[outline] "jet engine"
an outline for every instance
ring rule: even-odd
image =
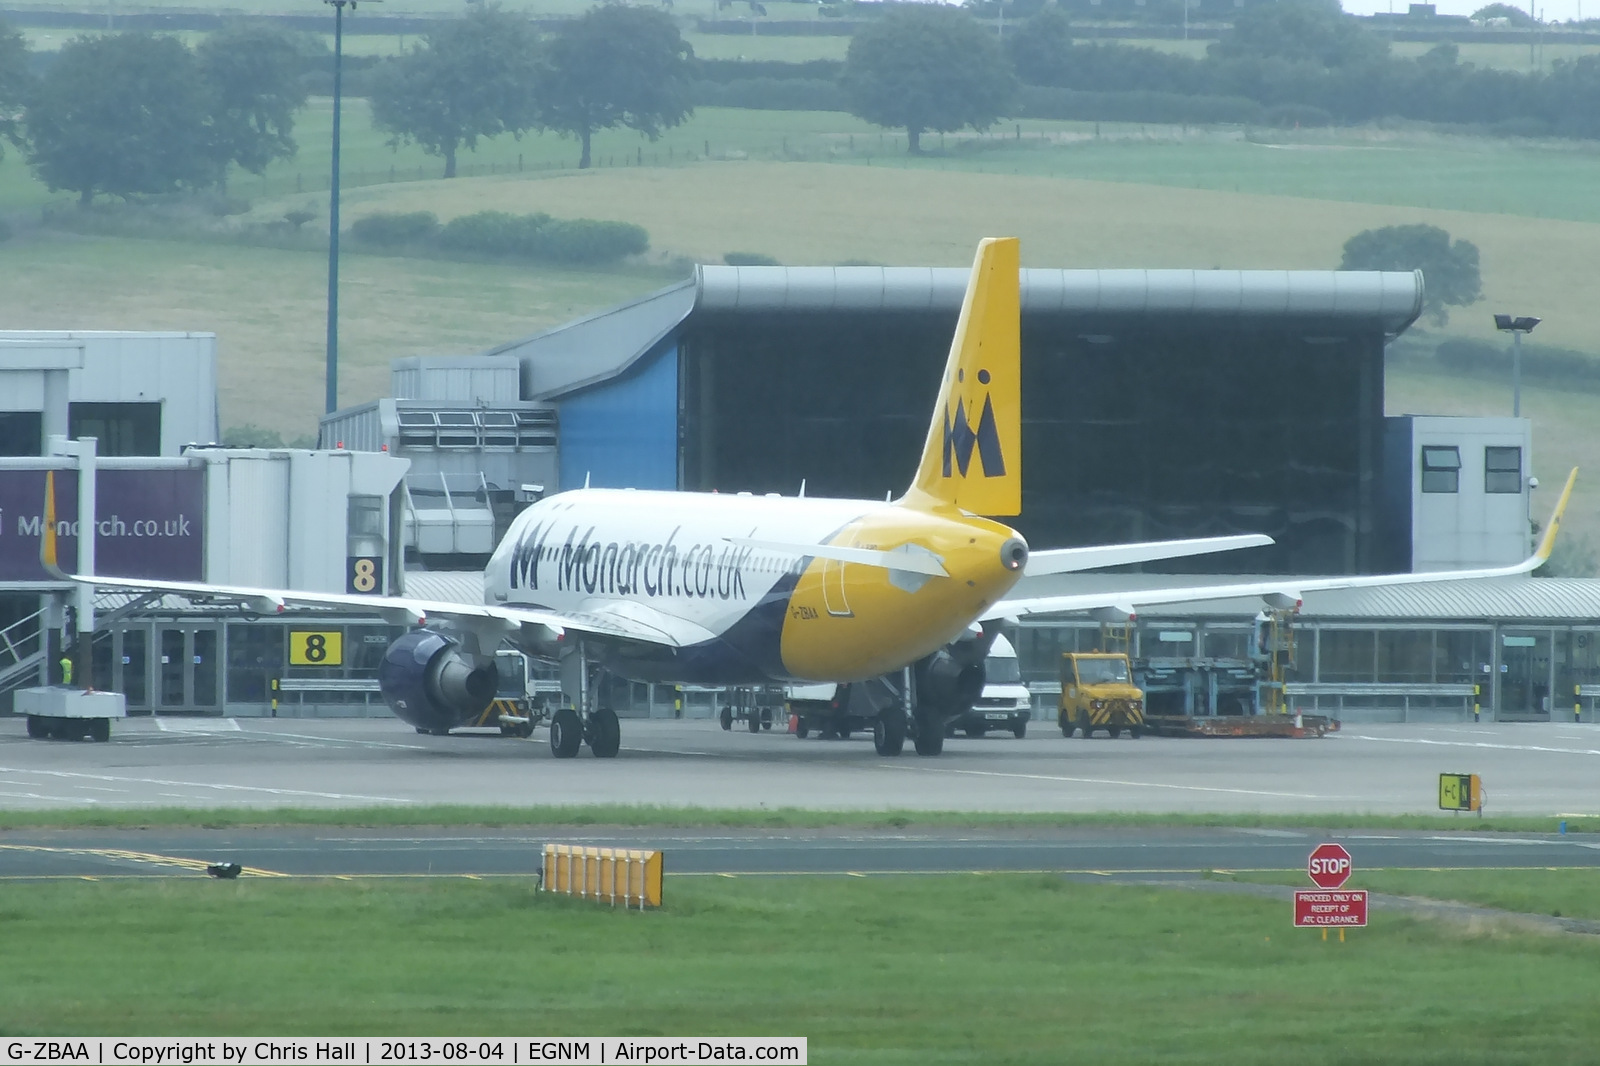
[[[409,633],[390,644],[378,669],[379,686],[384,700],[396,716],[421,731],[441,733],[479,717],[495,696],[498,682],[493,659],[482,660],[463,654],[456,641],[440,633],[425,629]]]

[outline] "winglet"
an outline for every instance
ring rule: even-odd
[[[1541,565],[1549,560],[1553,548],[1555,539],[1565,510],[1574,487],[1579,469],[1575,467],[1571,471],[1550,518],[1545,528],[1535,555]]]
[[[49,576],[59,580],[70,580],[70,576],[61,570],[58,562],[57,527],[54,470],[46,470],[44,510],[40,546],[40,561],[43,568]]]

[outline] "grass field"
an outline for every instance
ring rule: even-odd
[[[766,4],[768,16],[752,20],[751,34],[706,34],[693,30],[695,18],[750,20],[746,6],[719,11],[714,0],[689,0],[673,9],[685,37],[699,58],[798,61],[844,58],[850,38],[844,35],[769,35],[762,32],[764,22],[812,21],[818,18],[816,4],[774,2]],[[1458,43],[1460,63],[1520,73],[1550,70],[1557,63],[1600,53],[1600,46],[1555,41],[1534,46],[1512,43]],[[349,55],[395,55],[417,41],[418,35],[361,32],[370,25],[358,15],[348,21],[344,47]],[[1158,50],[1198,59],[1205,56],[1211,39],[1108,39],[1107,43]],[[501,6],[538,17],[576,16],[587,6],[580,0],[513,0]],[[384,15],[456,15],[462,7],[453,0],[410,0],[402,4],[391,1],[381,9]],[[304,14],[303,10],[281,0],[227,0],[228,9],[248,14]],[[52,52],[80,31],[30,27],[23,29],[31,49]],[[1392,42],[1391,54],[1398,58],[1415,58],[1436,46],[1434,42]],[[83,0],[55,4],[35,3],[29,7],[83,10]],[[175,34],[194,44],[205,33],[186,31]],[[333,41],[331,30],[325,36],[331,49]],[[1084,33],[1084,40],[1092,40],[1093,30]],[[142,5],[147,11],[164,5]],[[1007,33],[1014,32],[1009,19]]]
[[[419,182],[370,187],[351,194],[350,216],[374,210],[430,210],[445,218],[478,210],[545,211],[558,216],[619,218],[646,226],[656,249],[714,263],[731,250],[766,253],[788,264],[822,264],[859,260],[891,264],[965,264],[978,238],[1003,232],[1022,235],[1024,264],[1057,267],[1129,267],[1331,269],[1339,264],[1343,242],[1364,228],[1427,221],[1479,245],[1487,305],[1454,313],[1452,331],[1487,338],[1495,335],[1489,311],[1506,306],[1545,318],[1539,338],[1547,343],[1592,349],[1600,320],[1591,294],[1593,265],[1600,253],[1600,224],[1187,188],[1130,182],[922,169],[749,161],[557,174],[534,180],[512,175],[467,182]]]
[[[904,137],[841,113],[701,108],[690,120],[653,143],[627,130],[597,133],[594,150],[598,167],[665,166],[705,159],[840,162],[923,171],[1057,177],[1599,223],[1600,146],[1581,142],[1518,142],[1383,130],[1259,131],[1247,140],[1243,131],[1128,124],[1030,121],[1002,123],[981,140],[970,135],[927,139],[931,153],[921,159],[906,157]],[[342,147],[345,186],[441,175],[443,163],[412,146],[391,151],[385,135],[372,129],[365,100],[347,100]],[[327,193],[331,100],[316,97],[297,120],[298,156],[272,165],[264,177],[236,174],[233,191],[254,198],[303,191]],[[525,173],[572,168],[578,155],[575,143],[551,133],[490,139],[460,158],[465,173],[515,170],[520,160]],[[34,207],[51,200],[51,193],[34,180],[17,152],[11,150],[0,165],[0,210]]]
[[[1184,827],[1295,828],[1321,830],[1360,828],[1460,832],[1461,822],[1447,815],[1304,815],[985,812],[900,810],[862,811],[779,808],[742,809],[627,805],[593,806],[428,806],[352,808],[123,808],[0,810],[0,830],[30,827],[61,828],[183,826],[221,827],[291,825],[350,826],[530,826],[735,827],[765,829],[836,828],[895,831],[907,829],[966,828],[994,830],[1063,827]],[[1557,817],[1498,816],[1473,821],[1472,832],[1553,833],[1558,827]],[[1570,833],[1600,833],[1600,817],[1564,817]]]
[[[1600,957],[1594,938],[1538,937],[1379,914],[1343,945],[1288,928],[1287,904],[1277,901],[1070,882],[1036,875],[864,879],[669,879],[662,912],[622,913],[538,895],[526,881],[139,881],[0,885],[7,974],[0,986],[0,1029],[6,1034],[424,1034],[805,1035],[816,1063],[1559,1063],[1588,1061],[1600,1036],[1600,1000],[1592,979]]]
[[[203,330],[219,334],[219,390],[224,428],[246,422],[281,430],[290,436],[314,433],[324,389],[326,254],[213,244],[85,238],[64,240],[9,242],[0,253],[0,319],[34,328]],[[388,361],[402,355],[471,353],[548,327],[667,284],[672,274],[643,268],[604,274],[346,254],[341,262],[341,397],[349,404],[388,394]]]
[[[1360,869],[1344,887],[1386,894],[1455,901],[1522,914],[1600,920],[1600,870],[1590,869],[1419,870]],[[1297,888],[1312,888],[1303,870],[1292,872],[1245,872],[1211,875],[1220,878],[1259,883],[1290,885]]]

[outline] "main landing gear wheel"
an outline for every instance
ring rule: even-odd
[[[875,750],[879,756],[897,756],[901,754],[906,737],[906,723],[904,713],[896,707],[882,712],[874,719],[873,732]]]
[[[555,713],[550,722],[550,746],[555,758],[572,758],[577,755],[583,739],[583,731],[582,724],[576,711],[570,708],[562,708]]]
[[[914,747],[917,754],[923,756],[936,756],[942,753],[945,737],[943,723],[927,718],[921,718],[918,723],[914,738]]]
[[[753,710],[749,713],[748,722],[748,730],[752,733],[760,733],[760,721],[759,714]]]
[[[725,706],[721,711],[719,717],[721,728],[725,731],[731,731],[733,719],[732,710]]]
[[[590,716],[586,737],[593,755],[598,758],[611,758],[616,756],[620,748],[620,724],[614,711],[603,707]]]

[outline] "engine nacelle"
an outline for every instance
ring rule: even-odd
[[[986,681],[986,669],[981,655],[974,662],[955,647],[942,649],[921,661],[916,665],[916,695],[919,713],[932,712],[942,719],[963,713],[971,707],[981,695]]]
[[[424,629],[409,633],[390,644],[379,666],[378,679],[383,698],[395,716],[421,730],[442,731],[477,718],[491,704],[499,681],[493,661],[477,662],[459,651],[456,642],[438,632]]]
[[[944,719],[967,712],[981,696],[986,682],[985,658],[1001,631],[998,622],[973,628],[968,634],[918,663],[915,668],[917,701],[920,713],[930,713]]]

